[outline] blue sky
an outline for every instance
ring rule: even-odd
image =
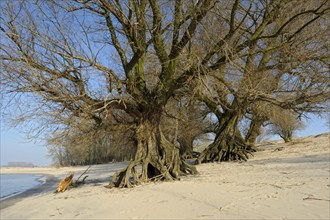
[[[48,154],[46,146],[40,143],[36,143],[32,141],[27,141],[24,135],[17,129],[8,127],[1,122],[1,132],[0,136],[1,142],[1,166],[6,165],[10,162],[17,162],[15,161],[24,162],[31,162],[38,166],[47,166],[51,165],[51,159],[47,156]],[[311,119],[305,121],[306,127],[304,130],[296,132],[296,136],[300,137],[319,134],[321,133],[330,132],[330,128],[327,121],[326,116],[322,117],[311,116]]]
[[[39,143],[35,143],[35,141],[28,141],[24,134],[19,130],[14,128],[10,128],[1,123],[0,137],[1,147],[1,152],[0,156],[1,160],[1,166],[6,165],[10,162],[31,162],[35,165],[40,166],[47,166],[51,165],[51,159],[47,156],[48,154],[46,146]]]
[[[322,116],[324,117],[310,116],[310,119],[305,119],[303,120],[306,127],[304,130],[298,131],[297,130],[296,136],[301,137],[309,136],[310,135],[314,135],[327,132],[330,132],[330,128],[329,121],[327,117],[330,117],[328,113],[326,117],[326,115]]]

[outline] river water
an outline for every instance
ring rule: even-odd
[[[22,174],[0,174],[0,190],[1,188],[0,196],[0,200],[2,200],[13,196],[21,193],[29,189],[37,187],[45,183],[46,179],[46,178],[40,175]]]

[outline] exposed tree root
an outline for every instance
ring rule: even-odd
[[[137,131],[137,151],[134,160],[124,169],[116,172],[113,176],[109,187],[127,187],[127,188],[146,182],[158,180],[163,180],[168,181],[179,180],[181,175],[193,174],[197,173],[196,168],[192,165],[187,164],[184,160],[180,158],[179,149],[178,147],[168,141],[159,128],[149,123],[143,123]],[[137,169],[141,167],[141,169]]]
[[[202,152],[201,153],[197,159],[196,164],[211,162],[231,161],[240,160],[246,161],[249,157],[249,155],[254,155],[251,153],[256,151],[255,150],[252,146],[245,143],[241,138],[235,137],[228,135],[224,136],[224,135],[219,137]]]
[[[148,182],[153,181],[163,180],[167,181],[180,180],[180,176],[190,174],[196,174],[197,172],[195,166],[187,164],[184,160],[180,160],[179,168],[174,168],[168,167],[163,164],[159,162],[155,165],[149,162],[143,161],[144,162],[138,161],[131,161],[127,168],[118,171],[113,175],[112,180],[109,185],[109,187],[129,188],[139,184]],[[142,165],[142,168],[140,172],[137,171],[137,166]]]

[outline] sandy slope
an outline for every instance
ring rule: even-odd
[[[54,194],[49,191],[25,198],[8,207],[1,210],[1,219],[329,219],[330,215],[330,161],[330,134],[324,134],[319,136],[300,139],[291,144],[276,142],[264,143],[259,147],[263,150],[256,153],[255,157],[244,163],[218,163],[198,165],[199,174],[195,176],[188,176],[177,182],[151,183],[130,189],[108,189],[104,187],[110,179],[110,175],[115,170],[126,165],[123,163],[93,166],[88,178],[88,184],[70,190],[60,194]],[[61,178],[73,170],[77,176],[87,167],[76,167],[59,169],[51,168],[20,169],[1,169],[1,173],[13,173],[18,172],[31,173],[46,173]]]

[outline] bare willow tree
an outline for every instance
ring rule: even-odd
[[[326,32],[327,27],[324,18],[329,12],[329,1],[290,0],[274,1],[237,0],[233,1],[199,0],[195,1],[181,0],[169,1],[147,0],[71,0],[66,1],[8,0],[1,2],[0,32],[1,88],[4,93],[13,95],[12,104],[21,93],[20,100],[33,110],[29,112],[37,118],[44,116],[49,119],[48,124],[60,129],[73,125],[80,118],[91,121],[95,128],[105,126],[114,119],[128,124],[132,130],[137,153],[127,168],[114,174],[111,186],[126,187],[156,178],[168,180],[179,179],[181,175],[197,172],[195,168],[180,158],[178,145],[167,138],[160,126],[168,102],[186,85],[197,79],[201,86],[196,86],[194,93],[199,93],[201,99],[218,118],[217,134],[214,142],[201,155],[197,161],[203,162],[233,159],[246,159],[247,146],[237,130],[237,125],[251,103],[258,101],[268,102],[286,108],[311,108],[324,100],[325,88],[328,79],[325,74],[328,69],[324,62],[328,52],[322,37]],[[141,173],[135,168],[142,164]]]
[[[218,35],[216,26],[213,26],[215,34],[205,36],[212,39],[219,39],[210,44],[214,49],[214,53],[209,54],[213,59],[203,60],[202,64],[207,64],[206,70],[214,70],[213,74],[209,72],[205,78],[208,94],[204,89],[200,92],[201,98],[218,117],[218,125],[217,134],[213,143],[201,153],[196,163],[214,161],[237,160],[246,160],[253,149],[245,142],[237,128],[239,122],[252,104],[264,102],[295,111],[315,111],[323,108],[329,94],[327,87],[329,83],[329,67],[327,63],[329,56],[326,38],[328,29],[327,22],[330,10],[328,1],[245,1],[235,0],[225,8],[219,8],[219,13],[214,16],[223,22],[222,33]],[[215,18],[211,17],[210,25]]]
[[[245,140],[249,145],[254,145],[257,140],[258,136],[262,134],[262,131],[264,131],[264,135],[278,135],[288,142],[292,140],[292,136],[295,131],[304,128],[304,126],[301,120],[307,112],[299,111],[294,111],[290,109],[285,109],[267,102],[257,102],[252,104],[248,110],[247,114],[250,119],[250,122],[248,130],[245,136]],[[326,109],[321,108],[317,108],[317,112],[313,112],[319,114],[324,112]]]
[[[271,124],[270,127],[270,131],[268,131],[272,134],[278,135],[286,142],[291,142],[293,137],[293,135],[296,131],[304,128],[304,124],[303,123],[300,119],[298,114],[292,111],[283,109],[279,109],[277,108],[274,112],[273,116],[270,119]]]
[[[116,173],[112,179],[112,185],[120,187],[128,187],[151,179],[160,178],[167,180],[179,179],[181,175],[196,172],[195,168],[185,163],[179,156],[179,149],[165,137],[160,128],[160,123],[166,103],[174,93],[198,73],[198,65],[192,62],[182,66],[181,60],[189,60],[189,45],[191,45],[202,20],[215,5],[216,1],[212,0],[198,1],[169,1],[143,0],[139,1],[95,0],[45,1],[32,0],[1,1],[1,19],[0,24],[1,50],[0,54],[1,66],[1,82],[3,90],[6,94],[22,94],[21,100],[28,102],[27,95],[37,99],[34,103],[43,115],[49,116],[58,125],[68,126],[79,118],[91,120],[97,126],[104,124],[120,111],[130,116],[137,149],[135,156],[127,168]],[[139,175],[136,167],[142,163],[142,170]],[[181,65],[177,65],[180,60]]]

